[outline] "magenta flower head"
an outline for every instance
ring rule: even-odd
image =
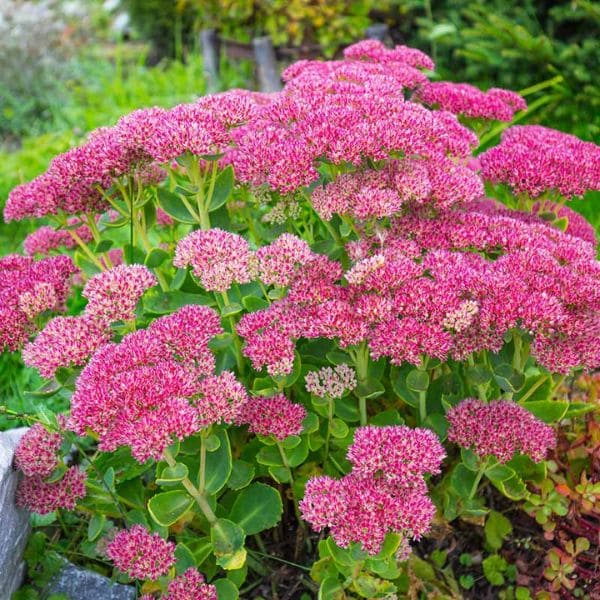
[[[77,270],[72,260],[66,256],[49,257],[36,261],[32,258],[14,254],[0,258],[0,349],[6,347],[12,351],[17,350],[25,342],[36,327],[34,320],[38,315],[46,311],[63,311],[70,288],[71,277]]]
[[[526,110],[527,106],[523,98],[516,93],[509,90],[492,88],[485,93],[470,84],[449,82],[427,82],[415,93],[415,98],[427,105],[448,111],[454,114],[474,118],[505,121],[511,121],[516,111]]]
[[[202,285],[206,290],[211,291],[225,292],[235,283],[249,283],[254,277],[255,270],[253,254],[250,250],[248,243],[241,236],[216,228],[208,230],[196,230],[184,238],[178,243],[173,263],[176,267],[183,268],[190,265],[195,276],[199,278]]]
[[[144,526],[134,525],[128,530],[120,530],[107,545],[106,554],[119,570],[134,579],[147,580],[145,579],[155,580],[168,573],[169,569],[175,564],[175,544],[162,538],[158,533],[151,534]]]
[[[500,144],[488,150],[479,156],[482,175],[493,183],[503,183],[511,187],[514,193],[526,193],[533,199],[548,190],[555,190],[568,199],[574,196],[581,196],[588,190],[600,190],[600,147],[590,142],[585,142],[572,135],[537,125],[514,126],[504,131]]]
[[[426,489],[422,480],[413,487],[396,486],[384,481],[368,477],[362,477],[352,473],[339,480],[335,480],[328,477],[318,477],[310,479],[306,485],[304,498],[300,503],[300,509],[304,518],[318,531],[328,527],[334,540],[339,546],[347,548],[351,543],[359,543],[368,554],[375,555],[380,551],[386,535],[391,532],[399,533],[408,538],[419,538],[426,533],[435,514],[435,507],[425,493]]]
[[[355,369],[346,364],[341,364],[334,367],[325,367],[317,371],[308,372],[305,378],[306,386],[307,391],[319,397],[323,398],[327,397],[333,399],[342,397],[348,392],[353,390],[357,385]]]
[[[380,40],[369,39],[360,41],[345,48],[343,56],[347,59],[372,61],[385,63],[400,62],[412,67],[432,70],[436,67],[430,57],[417,49],[399,45],[392,49],[387,48]]]
[[[74,248],[77,244],[68,231],[61,229],[54,229],[49,226],[42,226],[26,237],[23,243],[24,250],[27,255],[32,256],[36,254],[47,255],[52,251],[61,247]],[[91,242],[93,238],[92,233],[87,225],[81,223],[80,227],[76,228],[75,232],[83,241],[87,243]],[[69,225],[74,225],[80,221],[78,218],[74,217],[69,220]]]
[[[251,432],[264,436],[273,436],[280,442],[293,435],[299,435],[302,431],[302,423],[306,415],[306,409],[302,405],[293,403],[282,394],[270,397],[255,396],[250,398],[244,406],[238,419],[238,424],[248,424]]]
[[[24,363],[28,366],[37,368],[43,377],[52,378],[59,367],[83,366],[89,357],[102,345],[110,340],[110,331],[105,324],[97,322],[85,316],[81,317],[64,317],[60,316],[50,320],[34,341],[26,345],[22,354]]]
[[[22,471],[26,476],[31,477],[35,476],[46,477],[50,475],[59,464],[59,457],[58,452],[63,440],[61,433],[54,431],[50,431],[41,424],[37,422],[26,432],[20,440],[15,452],[15,466]],[[63,425],[65,424],[65,419],[61,416],[58,421]]]
[[[235,395],[230,398],[219,397],[220,406],[226,410],[225,415],[217,414],[216,408],[208,412],[194,406],[194,401],[201,393],[203,380],[214,373],[215,359],[207,344],[213,336],[222,331],[217,313],[206,306],[188,305],[169,315],[156,320],[146,329],[127,334],[118,344],[108,343],[98,349],[80,375],[73,398],[69,427],[81,435],[90,430],[97,434],[101,451],[113,451],[120,446],[129,446],[134,457],[141,463],[150,458],[160,459],[164,450],[175,438],[183,440],[201,429],[200,419],[217,420],[229,418],[231,409],[229,402],[237,399],[241,390],[225,377],[217,382],[210,380],[206,385],[206,393],[215,395],[220,392]],[[219,382],[224,385],[219,391]]]
[[[300,508],[304,517],[318,531],[328,526],[335,541],[340,547],[348,547],[350,543],[357,542],[370,554],[378,554],[388,532],[401,533],[404,539],[413,538],[417,539],[426,533],[435,514],[435,507],[426,494],[425,473],[438,474],[445,453],[435,433],[427,429],[413,429],[403,426],[378,427],[368,426],[356,429],[354,443],[349,447],[347,457],[352,465],[352,472],[337,481],[328,477],[317,477],[309,480]],[[404,551],[408,542],[404,542]]]
[[[536,462],[543,460],[548,450],[557,444],[553,428],[538,419],[525,408],[511,401],[497,400],[486,403],[470,397],[448,411],[447,416],[450,426],[448,433],[449,440],[463,447],[472,449],[481,458],[492,456],[502,463],[507,463],[517,452],[527,455]]]
[[[215,586],[205,583],[203,575],[193,568],[189,568],[183,574],[178,576],[171,581],[168,586],[168,591],[162,600],[217,600],[217,591]]]
[[[284,233],[269,245],[259,248],[255,254],[258,261],[258,276],[265,284],[283,287],[288,285],[298,269],[312,258],[313,254],[307,242],[291,234]]]
[[[237,380],[232,372],[225,371],[219,375],[207,377],[200,383],[200,397],[194,402],[198,412],[199,423],[203,427],[207,427],[212,424],[216,424],[221,422],[232,423],[237,420],[248,398],[246,390],[242,384]]]
[[[406,426],[390,426],[384,427],[367,426],[356,429],[353,443],[348,449],[347,457],[353,466],[353,473],[363,476],[380,476],[399,484],[410,485],[412,481],[417,480],[427,473],[436,474],[440,472],[440,466],[446,454],[437,436],[432,430],[424,428],[412,429]]]
[[[136,304],[144,292],[158,283],[155,277],[144,265],[120,265],[107,271],[98,274],[91,278],[84,288],[82,295],[89,300],[84,313],[90,318],[105,323],[120,321],[128,321],[134,319]]]
[[[86,496],[86,488],[85,484],[87,477],[86,473],[74,466],[69,468],[61,479],[55,482],[46,482],[42,476],[38,475],[23,478],[19,483],[16,494],[16,502],[18,506],[39,514],[47,514],[59,509],[73,510],[78,500]]]

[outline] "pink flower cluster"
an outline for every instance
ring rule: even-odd
[[[183,268],[191,264],[194,275],[199,278],[202,285],[206,290],[211,291],[225,292],[235,283],[247,283],[254,278],[255,270],[254,258],[247,241],[239,235],[216,228],[208,230],[198,230],[191,233],[178,242],[173,263],[176,267]]]
[[[249,398],[247,402],[243,407],[238,420],[238,424],[248,424],[251,432],[264,436],[272,436],[279,441],[284,441],[287,437],[301,434],[303,427],[302,423],[306,415],[306,410],[302,405],[293,403],[282,394],[269,397],[255,396]]]
[[[168,591],[163,600],[217,600],[217,591],[214,585],[206,584],[203,575],[191,567],[168,584]]]
[[[444,158],[439,157],[434,160],[418,160],[390,161],[382,170],[367,170],[343,174],[323,187],[316,188],[311,198],[315,210],[323,219],[330,220],[334,214],[348,215],[360,220],[388,217],[400,212],[407,204],[414,203],[418,205],[426,203],[441,208],[446,208],[455,204],[466,203],[479,199],[484,193],[483,185],[480,179],[471,169]]]
[[[258,276],[264,284],[284,287],[288,285],[297,270],[312,258],[313,254],[307,242],[289,233],[284,233],[270,244],[259,248],[256,252],[256,257],[258,264]]]
[[[157,163],[167,163],[186,152],[202,155],[221,153],[230,142],[230,128],[251,119],[256,102],[263,100],[260,96],[255,100],[252,94],[234,89],[223,94],[202,99],[196,103],[181,105],[169,110],[154,108],[137,110],[124,117],[113,127],[102,128],[93,132],[84,144],[56,157],[46,172],[30,182],[16,187],[10,194],[3,213],[7,221],[33,217],[38,218],[61,211],[68,214],[105,212],[109,207],[100,190],[108,191],[114,180],[123,177],[132,177],[142,183],[156,184],[165,174],[157,168]]]
[[[49,226],[42,226],[26,237],[23,243],[23,249],[27,255],[32,256],[36,254],[47,255],[53,250],[63,247],[71,249],[76,247],[77,243],[72,235],[67,230],[61,229],[55,229]],[[85,243],[91,242],[93,238],[92,233],[87,225],[82,224],[74,229],[75,234]],[[75,217],[69,218],[69,226],[75,226],[80,220]]]
[[[306,390],[319,397],[333,399],[342,397],[348,392],[353,390],[357,384],[355,370],[346,364],[340,364],[333,367],[324,367],[318,371],[311,371],[305,376]]]
[[[155,276],[143,265],[120,265],[114,268],[96,275],[90,279],[84,288],[83,295],[89,300],[83,315],[70,317],[56,317],[48,322],[37,338],[23,349],[23,361],[29,366],[36,367],[43,376],[51,378],[59,367],[81,366],[101,346],[111,339],[110,324],[117,321],[133,319],[136,305],[144,291],[156,284]]]
[[[74,466],[67,469],[59,479],[50,481],[47,480],[61,464],[59,453],[63,440],[63,435],[58,431],[50,431],[41,424],[36,422],[22,437],[15,451],[15,466],[23,472],[24,476],[19,482],[16,494],[17,505],[40,514],[46,514],[62,508],[70,510],[74,509],[78,500],[86,495],[86,473]],[[66,417],[58,416],[59,426],[64,427],[66,423]]]
[[[203,575],[193,568],[189,568],[183,574],[176,577],[169,583],[167,593],[160,596],[161,600],[218,600],[217,591],[215,586],[206,584]],[[152,600],[156,597],[149,594],[145,594],[138,599],[141,600]]]
[[[24,477],[19,483],[16,494],[16,502],[18,506],[39,514],[47,514],[59,509],[74,510],[78,500],[86,496],[86,488],[85,484],[87,477],[86,473],[73,465],[66,472],[62,478],[57,481],[48,482],[40,475]]]
[[[63,311],[70,288],[70,280],[76,269],[71,259],[66,256],[51,257],[36,261],[32,258],[15,255],[8,255],[0,259],[0,349],[7,348],[12,351],[18,349],[35,329],[35,317],[46,311]]]
[[[175,564],[175,543],[162,539],[159,534],[152,534],[144,527],[140,525],[134,525],[128,530],[120,530],[106,546],[106,554],[119,570],[134,579],[147,580],[145,579],[155,580],[168,573],[169,569]]]
[[[151,457],[158,460],[173,438],[183,439],[198,431],[211,420],[229,420],[234,406],[238,403],[241,392],[230,376],[224,375],[217,379],[211,379],[203,385],[203,380],[213,374],[216,362],[207,344],[214,336],[222,331],[217,313],[208,307],[189,304],[170,315],[157,319],[147,329],[129,333],[119,344],[109,343],[97,350],[79,377],[72,401],[70,428],[82,435],[91,430],[97,434],[101,451],[113,451],[121,445],[130,446],[134,457],[141,463]],[[213,400],[213,405],[209,408],[202,399],[204,395]],[[195,397],[200,397],[198,408],[194,404]],[[217,410],[217,400],[224,413]]]
[[[392,49],[387,48],[383,43],[377,40],[370,39],[363,40],[345,48],[344,53],[344,58],[355,60],[370,61],[387,64],[388,63],[402,63],[415,68],[434,70],[435,66],[431,58],[420,50],[402,45],[397,45]]]
[[[198,412],[198,421],[200,426],[204,427],[221,422],[233,423],[239,419],[248,400],[248,396],[245,388],[235,377],[232,372],[225,371],[218,375],[208,377],[199,384],[200,395],[195,402],[195,406]]]
[[[481,169],[484,177],[494,183],[502,183],[508,185],[516,194],[526,194],[534,199],[547,191],[553,191],[569,199],[573,196],[581,196],[588,190],[600,190],[600,146],[581,140],[574,136],[541,126],[512,126],[503,133],[501,143],[480,155]]]
[[[243,316],[237,330],[245,340],[244,352],[257,370],[265,366],[272,376],[291,372],[296,339],[303,338],[337,339],[343,347],[366,341],[374,359],[385,356],[398,365],[406,361],[419,365],[425,355],[445,360],[450,357],[463,361],[471,352],[485,350],[498,351],[503,345],[506,332],[516,327],[533,336],[532,352],[539,362],[553,372],[566,372],[575,367],[596,368],[600,363],[599,322],[600,306],[600,267],[595,258],[595,247],[584,240],[563,232],[538,217],[507,210],[486,201],[459,209],[439,210],[437,214],[418,210],[391,220],[391,229],[376,229],[374,233],[348,245],[348,251],[355,264],[344,274],[340,264],[315,254],[291,280],[287,296],[272,303],[267,309]]]
[[[472,449],[481,458],[493,456],[501,463],[507,463],[517,452],[527,455],[536,462],[542,461],[550,448],[555,448],[556,440],[553,429],[538,419],[524,407],[512,401],[498,400],[485,403],[477,399],[469,398],[449,410],[446,416],[449,422],[448,439],[463,447]]]
[[[354,542],[359,543],[370,555],[379,553],[387,532],[401,533],[405,539],[410,538],[418,539],[427,532],[435,513],[435,507],[428,497],[424,475],[429,472],[435,474],[440,472],[440,464],[446,455],[436,435],[431,430],[403,427],[377,427],[369,426],[356,430],[354,443],[348,448],[348,458],[352,464],[352,472],[338,480],[325,476],[310,479],[306,486],[305,495],[300,505],[303,516],[318,532],[327,527],[336,543],[343,548]]]
[[[40,423],[36,423],[26,432],[20,440],[15,452],[14,458],[16,467],[22,471],[28,477],[38,476],[42,477],[48,477],[56,468],[59,464],[59,457],[58,453],[64,437],[58,431],[50,431]],[[62,416],[58,418],[60,423],[63,427],[66,421]]]
[[[234,130],[233,134],[235,145],[228,152],[224,160],[234,165],[238,179],[256,186],[267,185],[284,193],[291,192],[318,179],[317,162],[327,161],[337,165],[348,163],[360,167],[366,159],[379,160],[387,159],[391,153],[442,160],[447,157],[466,158],[477,144],[476,136],[458,122],[454,115],[443,111],[433,112],[418,104],[404,101],[400,87],[394,94],[389,93],[384,95],[367,91],[355,95],[351,104],[344,93],[317,92],[313,90],[305,94],[284,92],[267,105],[260,107],[252,123]]]
[[[134,311],[138,301],[146,290],[157,284],[156,278],[144,265],[119,265],[109,270],[93,276],[84,287],[82,294],[88,301],[85,311],[86,316],[94,321],[108,323],[133,320],[135,316]]]
[[[528,109],[524,99],[517,93],[505,89],[491,88],[485,93],[470,84],[449,82],[427,82],[418,89],[412,99],[420,101],[429,106],[449,111],[454,114],[477,119],[512,121],[515,112]]]
[[[59,367],[66,367],[81,366],[102,345],[110,340],[111,335],[108,326],[103,322],[99,323],[84,316],[71,316],[67,317],[59,316],[50,320],[34,341],[26,345],[21,354],[25,365],[37,368],[43,377],[52,378]]]

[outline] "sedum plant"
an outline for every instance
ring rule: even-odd
[[[272,539],[269,532],[284,517],[291,550],[281,560],[304,560],[321,598],[388,598],[403,592],[427,565],[411,550],[433,525],[461,518],[496,526],[482,488],[491,485],[512,501],[525,500],[546,476],[545,453],[555,446],[554,424],[594,409],[590,403],[555,399],[555,392],[571,372],[600,365],[600,272],[593,229],[566,206],[571,198],[600,187],[600,147],[540,126],[509,127],[498,145],[478,155],[478,134],[526,109],[523,98],[505,89],[482,91],[466,84],[429,83],[425,72],[435,69],[430,58],[418,50],[366,41],[350,46],[339,61],[301,61],[286,69],[284,91],[272,95],[235,90],[169,109],[138,109],[111,127],[95,130],[84,144],[56,157],[43,175],[12,190],[4,212],[6,220],[46,219],[24,242],[26,256],[12,255],[0,260],[0,343],[12,350],[22,347],[23,361],[45,377],[36,414],[12,414],[34,423],[17,450],[17,466],[25,473],[17,494],[17,503],[43,515],[75,511],[77,523],[69,545],[123,581],[136,581],[142,598],[238,598],[264,575]],[[47,398],[57,394],[69,400],[69,411],[57,416],[43,407]]]

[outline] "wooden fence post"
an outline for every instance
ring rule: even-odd
[[[264,37],[254,38],[252,43],[257,67],[260,92],[276,92],[280,90],[282,86],[275,53],[271,38],[265,35]]]
[[[204,29],[200,32],[204,71],[207,81],[207,86],[208,92],[212,93],[218,91],[220,87],[220,41],[217,33],[215,29]]]
[[[389,28],[387,24],[381,23],[374,23],[366,29],[366,37],[369,39],[375,39],[384,42],[388,36]]]

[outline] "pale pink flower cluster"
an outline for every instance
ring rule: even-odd
[[[36,423],[26,432],[20,440],[15,452],[14,458],[16,467],[22,471],[28,477],[34,476],[47,477],[54,471],[59,464],[59,457],[58,452],[63,441],[63,437],[59,431],[50,431],[40,423]],[[62,416],[58,419],[63,427],[65,423],[65,420]]]
[[[555,447],[556,439],[553,428],[538,419],[523,406],[509,400],[495,400],[488,403],[470,397],[449,410],[446,416],[449,422],[448,439],[462,447],[471,449],[481,458],[492,456],[502,463],[506,463],[517,453],[528,455],[534,462],[541,462],[545,457],[548,450]]]
[[[55,289],[51,283],[45,282],[35,284],[32,290],[24,292],[19,296],[18,305],[19,309],[23,312],[28,319],[33,319],[39,314],[52,309],[57,305],[57,299]]]
[[[352,465],[352,472],[338,480],[325,476],[310,479],[306,486],[305,495],[300,505],[303,516],[318,532],[328,527],[335,542],[342,547],[347,547],[352,543],[360,543],[363,549],[372,555],[379,553],[387,532],[401,533],[405,540],[409,538],[418,539],[428,531],[436,509],[428,497],[424,475],[429,472],[435,474],[440,472],[440,465],[446,454],[433,431],[423,429],[411,429],[407,427],[378,427],[368,426],[356,430],[354,443],[348,448],[348,458]]]
[[[590,142],[585,142],[572,135],[537,125],[514,126],[504,131],[501,143],[480,155],[481,170],[484,177],[494,183],[502,183],[508,185],[517,194],[526,194],[533,199],[548,191],[554,191],[569,199],[574,196],[581,196],[588,190],[600,190],[600,147]]]
[[[408,204],[429,204],[444,208],[461,203],[466,203],[479,199],[484,193],[483,184],[478,175],[468,168],[447,159],[438,157],[434,160],[410,160],[389,162],[380,170],[368,170],[343,174],[323,187],[318,187],[313,191],[311,199],[316,212],[324,219],[330,220],[334,214],[348,215],[358,219],[379,218],[388,217],[400,212]]]
[[[183,268],[190,265],[194,274],[200,281],[202,286],[209,291],[225,292],[235,283],[247,283],[253,279],[255,274],[255,261],[247,241],[239,235],[217,228],[206,230],[198,230],[191,233],[178,242],[173,263],[176,267]]]
[[[175,554],[175,543],[163,539],[158,533],[151,534],[144,526],[134,525],[128,530],[120,530],[106,546],[106,555],[120,571],[135,579],[146,580],[155,580],[162,576],[167,574],[176,561]]]
[[[313,254],[307,242],[289,233],[284,233],[268,245],[260,248],[256,251],[256,257],[258,264],[258,276],[265,285],[272,285],[283,287],[288,285],[296,271],[312,258]]]
[[[524,99],[517,93],[504,89],[492,88],[485,92],[469,84],[449,82],[427,82],[418,89],[412,99],[420,101],[429,106],[449,111],[454,114],[476,119],[511,121],[515,113],[527,109],[527,105]]]
[[[51,378],[59,367],[83,366],[93,353],[111,338],[110,324],[122,320],[132,320],[137,302],[146,289],[156,284],[156,278],[144,265],[121,265],[93,276],[84,287],[83,296],[89,300],[81,316],[63,317],[56,317],[50,320],[38,336],[24,348],[23,359],[26,364],[37,368],[42,376]]]
[[[355,370],[347,364],[340,364],[333,367],[324,367],[317,371],[310,371],[305,377],[306,388],[308,392],[322,398],[329,398],[334,399],[343,397],[348,392],[353,390],[357,386],[356,374]]]
[[[183,439],[197,432],[212,418],[215,422],[230,419],[232,407],[238,400],[240,391],[229,376],[209,381],[203,389],[202,381],[214,373],[215,359],[207,344],[215,335],[222,332],[219,316],[210,308],[198,305],[188,305],[170,315],[157,319],[146,329],[127,334],[119,344],[108,343],[96,351],[80,375],[73,398],[69,427],[82,436],[90,429],[98,436],[100,450],[113,451],[120,446],[130,446],[134,457],[141,463],[149,458],[160,459],[165,448],[172,443],[173,438]],[[217,400],[226,413],[222,415],[213,404],[211,412],[202,404],[202,394],[206,394],[216,402],[217,394],[224,394]],[[199,408],[193,405],[196,397],[200,397]]]
[[[194,404],[197,409],[199,425],[203,427],[222,422],[233,423],[238,420],[244,406],[249,399],[245,388],[235,377],[231,371],[225,371],[218,375],[208,377],[199,384],[200,397],[195,400]]]
[[[178,576],[169,583],[167,593],[162,600],[217,600],[217,591],[215,587],[206,583],[202,574],[193,568],[189,568],[183,574]]]
[[[49,226],[41,226],[35,231],[27,236],[23,243],[23,249],[27,255],[32,256],[36,254],[47,255],[53,250],[63,247],[71,249],[77,246],[77,243],[73,237],[67,230],[61,229],[55,229]],[[75,234],[85,243],[91,242],[93,238],[92,232],[87,225],[82,224],[74,229]],[[69,226],[74,226],[80,220],[74,217],[69,220]]]
[[[291,402],[283,393],[269,397],[256,396],[250,397],[242,409],[237,424],[248,424],[250,432],[264,436],[272,436],[279,441],[284,441],[288,436],[299,435],[302,431],[302,423],[307,414],[304,406]]]
[[[25,365],[37,368],[43,377],[52,378],[59,367],[71,367],[84,365],[88,358],[102,345],[110,340],[110,330],[104,322],[99,322],[84,316],[59,316],[50,320],[34,341],[26,345],[21,354]]]
[[[35,475],[23,478],[19,483],[16,494],[16,502],[18,506],[39,514],[47,514],[59,509],[74,510],[78,500],[86,496],[86,488],[85,484],[87,477],[86,473],[75,466],[68,468],[63,477],[57,481],[47,482],[41,475]]]
[[[84,287],[82,294],[88,301],[84,314],[92,320],[108,323],[132,320],[135,316],[135,308],[138,301],[145,291],[157,284],[156,278],[144,265],[120,265],[93,276]]]
[[[18,349],[35,329],[34,319],[41,313],[47,311],[63,311],[70,288],[71,277],[76,271],[73,261],[67,256],[50,257],[36,261],[32,258],[14,254],[0,258],[0,349],[7,348],[12,351]]]

